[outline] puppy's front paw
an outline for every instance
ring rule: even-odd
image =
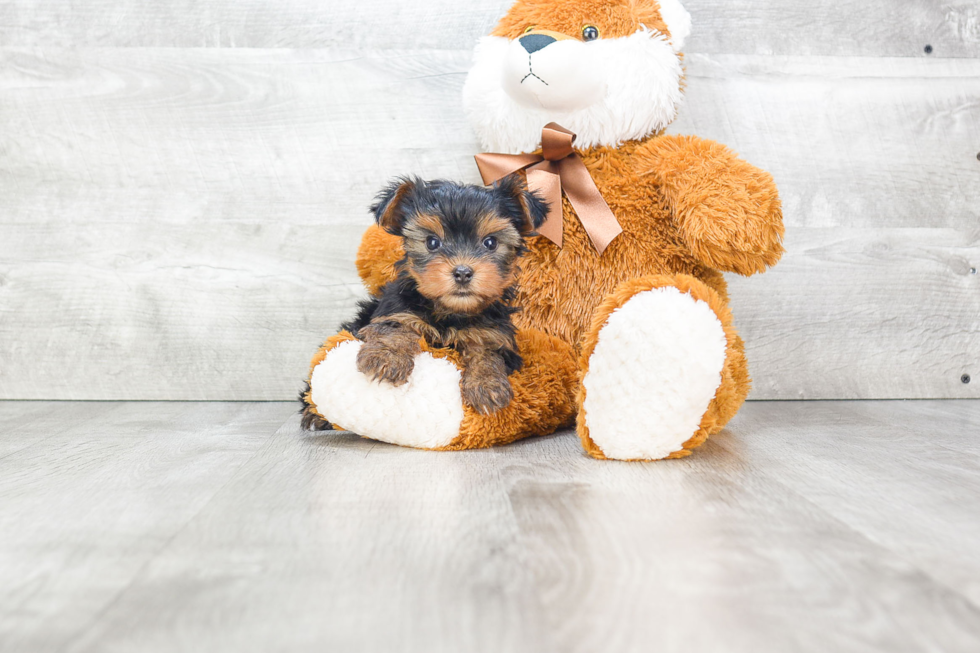
[[[513,391],[509,381],[506,376],[490,375],[483,376],[464,373],[461,385],[461,391],[464,402],[480,413],[487,415],[495,412],[509,405],[513,398]]]
[[[362,374],[373,380],[385,381],[395,386],[400,386],[406,383],[414,368],[414,356],[407,352],[402,352],[379,343],[368,342],[363,345],[358,353],[356,360],[357,368]]]

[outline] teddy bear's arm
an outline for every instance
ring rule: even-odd
[[[365,287],[372,296],[379,296],[382,286],[396,279],[398,274],[396,265],[404,256],[401,238],[388,233],[376,225],[371,225],[364,233],[356,257],[356,267]]]
[[[716,142],[691,136],[666,136],[650,140],[637,154],[638,174],[650,178],[664,194],[676,220],[679,232],[688,247],[699,260],[713,268],[748,275],[763,271],[777,262],[784,251],[782,244],[784,231],[780,201],[772,176],[742,160],[726,147]]]

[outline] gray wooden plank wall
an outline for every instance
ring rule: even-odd
[[[338,3],[308,0],[179,2],[6,0],[0,11],[0,398],[119,399],[283,399],[294,396],[315,346],[344,318],[361,291],[352,263],[359,234],[370,221],[364,208],[379,185],[391,175],[406,173],[477,180],[470,157],[478,148],[461,111],[460,92],[474,40],[494,24],[508,0]],[[687,48],[688,101],[672,131],[716,138],[774,174],[784,196],[788,254],[777,268],[761,277],[731,280],[736,319],[747,340],[756,398],[980,397],[980,3],[933,1],[688,0],[696,28]]]

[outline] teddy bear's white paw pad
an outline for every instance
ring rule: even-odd
[[[639,293],[610,315],[600,331],[583,383],[587,393],[583,406],[590,437],[606,457],[616,459],[660,459],[678,450],[698,430],[702,418],[721,382],[721,375],[726,355],[726,338],[722,324],[707,304],[670,286]]]
[[[406,384],[397,387],[386,383],[370,380],[357,370],[356,357],[362,343],[358,341],[347,341],[332,349],[313,371],[311,379],[311,397],[321,414],[328,420],[363,436],[398,445],[422,448],[436,448],[448,445],[459,434],[463,411],[460,389],[460,371],[449,360],[433,358],[429,353],[421,353],[415,359],[414,369]]]

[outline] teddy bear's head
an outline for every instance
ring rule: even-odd
[[[681,97],[682,68],[680,50],[690,31],[690,16],[677,0],[517,0],[489,37],[482,38],[475,51],[475,63],[464,86],[464,105],[477,134],[486,150],[514,153],[532,152],[539,145],[542,127],[553,120],[579,135],[575,146],[585,148],[598,145],[615,146],[627,140],[644,138],[666,127],[675,118]]]

